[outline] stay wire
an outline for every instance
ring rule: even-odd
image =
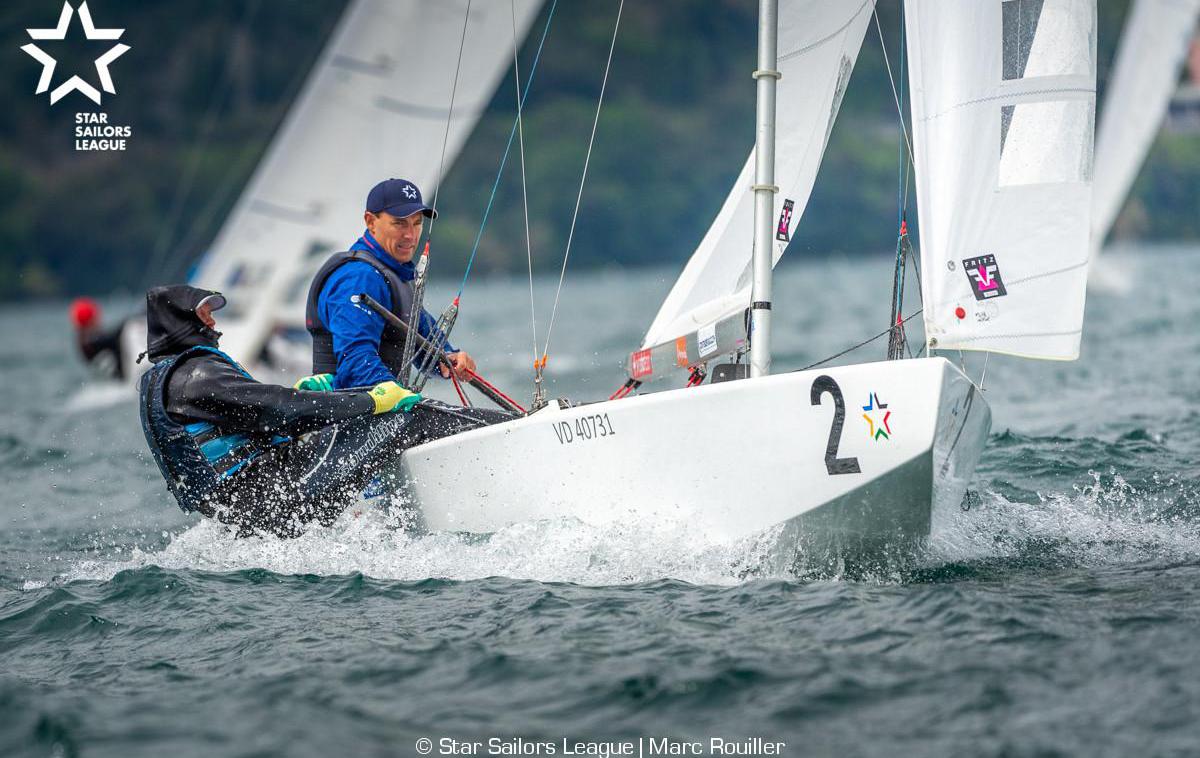
[[[191,153],[190,158],[176,189],[167,222],[161,226],[151,256],[150,264],[146,267],[144,284],[148,285],[160,280],[166,274],[168,253],[175,245],[177,228],[180,224],[190,195],[199,175],[205,152],[215,133],[221,106],[228,98],[233,89],[233,78],[231,70],[234,56],[227,56],[222,76],[213,90],[201,124],[198,143]],[[256,0],[247,5],[239,26],[243,30],[249,29],[261,5],[260,0]]]
[[[793,370],[793,372],[798,372],[817,367],[843,356],[891,333],[894,327],[889,327],[881,332],[861,342],[833,355],[798,369]],[[919,309],[902,320],[900,324],[902,326],[921,313],[924,309]]]
[[[489,218],[512,144],[516,136],[518,123],[515,118],[491,191],[464,273],[458,292],[459,297],[463,293],[471,270],[478,251],[481,239]],[[558,0],[553,0],[547,18],[521,99],[522,106],[527,98],[554,15]]]
[[[535,364],[538,358],[535,299],[534,294],[532,251],[527,190],[527,180],[523,130],[523,114],[521,90],[519,78],[519,67],[518,44],[515,13],[515,0],[509,0],[512,18],[514,75],[517,106],[517,128],[519,143],[519,152],[521,172],[521,183],[526,241],[531,315],[532,345],[532,358]]]
[[[401,368],[405,384],[411,387],[423,385],[425,374],[435,361],[432,350],[421,363],[410,384],[408,379],[414,357],[417,352],[413,335],[418,334],[424,307],[424,297],[430,261],[427,254],[432,242],[436,216],[430,218],[424,251],[421,255],[422,264],[418,266],[419,277],[413,282],[413,297],[402,354]],[[447,116],[434,192],[433,205],[436,215],[437,201],[443,181],[444,159],[448,141],[465,43],[465,37],[469,24],[472,0],[468,0],[465,12]],[[438,322],[434,342],[440,351],[448,339],[443,322],[445,315]]]
[[[880,42],[895,103],[900,120],[901,128],[910,161],[914,161],[912,147],[904,120],[900,97],[897,90],[878,14],[877,8],[873,13],[876,27]]]
[[[433,207],[436,211],[438,198],[444,178],[443,170],[456,95],[457,86],[460,74],[466,35],[469,24],[472,0],[468,0],[464,19],[455,71],[441,150],[433,201]],[[436,218],[431,218],[427,240],[432,240],[432,233]]]
[[[608,81],[623,8],[625,0],[620,0],[601,88],[598,99],[580,184],[574,210],[552,311],[542,354],[543,360],[548,353],[550,341],[559,303],[582,197],[594,144],[600,114]]]

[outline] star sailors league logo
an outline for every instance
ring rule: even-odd
[[[888,408],[888,404],[881,402],[876,391],[869,394],[867,405],[862,406],[864,418],[868,424],[868,436],[876,441],[880,439],[890,439],[892,432],[890,428],[890,420],[891,412]]]
[[[50,103],[54,104],[73,91],[77,91],[99,105],[102,97],[101,92],[88,82],[75,74],[50,91]],[[130,49],[128,45],[116,43],[94,61],[101,88],[107,93],[116,95],[116,89],[108,68],[110,64]],[[57,64],[56,60],[32,42],[20,48],[43,65],[35,93],[40,95],[50,89]],[[65,40],[67,31],[75,11],[69,2],[64,2],[57,25],[53,28],[27,29],[30,38],[35,41],[48,40]],[[78,8],[78,14],[87,40],[118,40],[126,30],[114,28],[97,28],[93,22],[87,3],[83,1]]]

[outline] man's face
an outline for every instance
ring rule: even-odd
[[[424,215],[420,212],[402,218],[394,216],[387,212],[376,214],[366,212],[365,217],[367,229],[388,254],[401,263],[407,263],[413,259],[422,232]]]

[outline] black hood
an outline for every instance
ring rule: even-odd
[[[196,309],[206,298],[214,297],[213,311],[226,304],[224,297],[219,293],[186,285],[171,285],[149,289],[147,293],[148,356],[152,362],[157,362],[177,354],[190,347],[201,346],[217,347],[220,333],[204,325],[196,313]]]

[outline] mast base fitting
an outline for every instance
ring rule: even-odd
[[[710,380],[710,384],[714,384],[739,380],[748,379],[750,375],[750,368],[748,364],[719,364],[713,367]]]
[[[777,185],[769,184],[755,184],[751,186],[751,190],[755,192],[760,191],[768,191],[773,193],[777,193],[780,191]]]
[[[782,72],[775,70],[767,70],[760,69],[753,71],[752,76],[755,80],[762,78],[772,78],[778,80],[782,78]]]

